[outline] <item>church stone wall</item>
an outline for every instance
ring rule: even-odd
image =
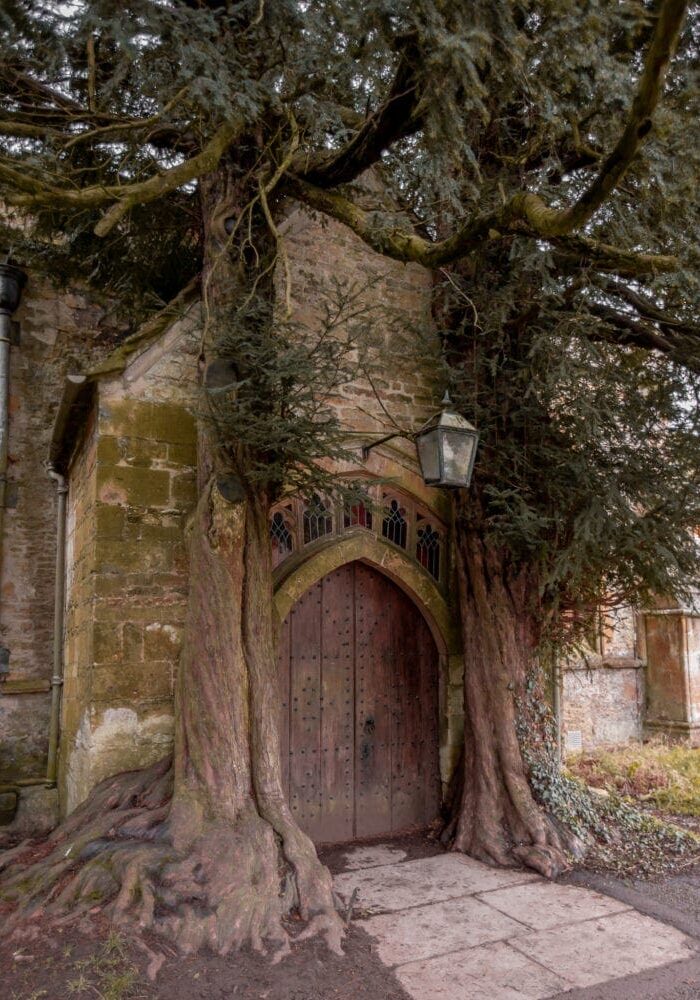
[[[85,514],[85,534],[91,545],[90,593],[82,599],[77,547],[70,552],[73,561],[66,654],[67,677],[61,757],[61,798],[63,811],[70,812],[98,781],[112,773],[157,759],[168,751],[172,737],[173,681],[179,657],[186,605],[187,573],[184,526],[195,499],[195,415],[198,407],[197,366],[201,332],[197,307],[158,340],[140,350],[119,377],[103,378],[98,385],[93,440],[87,437],[76,455],[70,477],[71,516],[78,520]],[[285,237],[292,270],[295,320],[313,332],[319,328],[324,290],[335,280],[362,287],[374,346],[386,374],[374,381],[381,403],[369,381],[360,377],[330,400],[351,439],[357,440],[357,462],[339,464],[339,473],[361,467],[361,444],[394,429],[388,416],[410,431],[435,410],[439,391],[400,344],[400,320],[428,323],[430,276],[420,268],[383,261],[337,226],[325,227],[298,212],[288,220]],[[371,456],[368,472],[400,480],[427,504],[448,516],[444,497],[422,484],[412,447],[399,439]],[[457,705],[461,677],[452,657],[447,699]],[[86,508],[88,495],[94,498],[91,523]]]
[[[287,245],[290,263],[293,319],[312,331],[318,330],[322,321],[324,300],[328,303],[334,284],[353,289],[358,295],[357,306],[366,310],[366,322],[371,329],[370,378],[359,376],[329,400],[340,421],[360,442],[401,429],[416,430],[438,408],[445,386],[438,383],[429,366],[429,352],[433,346],[437,357],[439,344],[430,342],[431,330],[430,308],[432,284],[431,273],[417,264],[405,264],[382,257],[367,248],[361,240],[339,224],[331,221],[322,224],[299,209],[292,212],[281,228]],[[415,467],[415,449],[398,437],[385,449],[398,460]],[[421,358],[414,349],[408,349],[419,330],[425,340]],[[371,360],[378,362],[373,373]]]
[[[164,756],[171,748],[173,725],[173,683],[180,650],[187,589],[185,522],[194,502],[195,426],[193,414],[181,404],[177,378],[172,377],[173,359],[160,355],[156,344],[136,397],[131,392],[128,376],[99,386],[94,442],[86,441],[76,456],[70,475],[70,500],[76,504],[76,519],[90,494],[94,499],[92,522],[85,532],[90,536],[90,592],[81,600],[81,581],[74,570],[70,581],[61,783],[62,810],[71,811],[102,778],[122,770],[138,767]],[[89,635],[80,648],[73,644],[83,628]],[[91,482],[88,490],[80,484],[86,474]],[[78,551],[72,552],[74,566],[78,566]],[[168,385],[174,402],[166,402]]]

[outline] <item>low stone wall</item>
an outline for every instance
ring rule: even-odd
[[[597,614],[588,655],[566,661],[562,666],[562,739],[564,750],[591,749],[597,747],[619,745],[643,739],[646,694],[645,663],[645,649],[639,638],[639,620],[634,610],[627,606]]]
[[[642,740],[644,709],[644,671],[641,661],[626,657],[613,657],[593,664],[580,663],[563,670],[562,713],[563,746],[565,750],[590,749],[601,746],[622,744]]]

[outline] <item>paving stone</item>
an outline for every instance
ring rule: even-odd
[[[587,889],[542,882],[536,882],[478,894],[479,898],[488,905],[535,930],[543,930],[574,922],[603,917],[630,909],[627,904]]]
[[[511,946],[567,979],[572,986],[586,987],[691,957],[693,953],[691,940],[674,928],[631,910],[603,918],[576,923],[549,930],[520,935],[510,939]]]
[[[404,989],[416,1000],[545,1000],[567,989],[569,984],[563,979],[509,947],[504,941],[455,952],[424,961],[410,963],[397,968],[396,974]]]
[[[360,922],[360,926],[371,934],[378,942],[378,954],[382,961],[390,965],[399,965],[507,938],[524,930],[521,924],[474,898],[467,896],[461,898],[376,916]]]
[[[346,867],[351,870],[361,869],[386,865],[402,862],[407,856],[405,851],[386,845],[376,845],[367,847],[361,847],[350,850],[344,855],[346,860]]]
[[[349,900],[354,888],[358,889],[356,910],[372,913],[391,912],[432,902],[442,901],[502,887],[536,881],[538,876],[515,870],[493,869],[471,859],[453,853],[401,863],[340,874],[335,877],[335,888]]]

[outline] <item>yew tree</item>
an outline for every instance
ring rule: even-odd
[[[222,952],[245,942],[288,944],[282,921],[293,907],[337,949],[343,932],[328,876],[281,791],[268,511],[288,482],[306,489],[320,476],[318,460],[340,454],[341,431],[318,403],[338,359],[305,360],[287,313],[289,270],[280,224],[293,202],[345,225],[381,255],[422,264],[436,275],[432,330],[415,332],[416,355],[437,330],[442,350],[429,358],[483,435],[472,487],[455,494],[455,539],[465,656],[465,743],[448,808],[443,839],[453,848],[497,864],[525,863],[552,875],[575,843],[556,795],[542,676],[550,652],[576,637],[576,626],[600,600],[642,601],[651,593],[684,593],[697,581],[699,351],[697,322],[698,9],[678,0],[631,2],[380,0],[128,0],[122,4],[7,0],[0,11],[0,196],[5,207],[2,234],[15,259],[66,282],[78,279],[117,306],[128,330],[144,322],[165,324],[196,296],[202,298],[202,415],[199,434],[198,503],[191,523],[189,606],[177,694],[174,761],[107,781],[49,838],[44,859],[29,867],[20,851],[2,886],[6,898],[23,898],[14,919],[93,908],[98,897],[113,919],[158,929],[187,950],[207,944]]]

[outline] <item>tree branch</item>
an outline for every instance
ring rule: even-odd
[[[642,322],[627,314],[618,312],[610,307],[599,303],[587,303],[587,310],[603,322],[592,327],[586,336],[591,340],[601,340],[618,345],[636,347],[648,350],[655,350],[669,356],[673,360],[694,372],[700,373],[700,340],[682,335],[669,335],[659,331],[649,324]]]
[[[573,205],[563,210],[552,209],[538,195],[531,193],[516,195],[518,211],[537,233],[545,237],[569,234],[584,225],[601,206],[620,181],[652,127],[652,116],[660,99],[667,69],[676,47],[689,0],[663,0],[630,113],[628,122],[616,146],[604,161],[596,178]]]
[[[309,167],[297,166],[296,172],[305,179],[322,188],[332,187],[352,181],[377,161],[386,148],[399,139],[411,134],[420,127],[420,120],[414,117],[418,101],[417,89],[413,70],[404,46],[389,94],[377,111],[366,119],[355,135],[338,151]]]
[[[661,255],[633,252],[581,236],[567,236],[551,240],[555,259],[564,271],[579,270],[584,267],[629,278],[647,277],[676,270],[680,265],[679,259],[671,255]]]
[[[387,224],[386,218],[377,213],[367,212],[338,192],[323,190],[301,179],[287,176],[287,191],[312,208],[330,216],[348,227],[376,252],[403,262],[416,262],[428,268],[436,268],[468,255],[483,246],[485,242],[518,235],[540,238],[540,234],[524,222],[512,201],[501,209],[475,216],[448,238],[438,242],[431,242],[410,230]],[[672,256],[637,254],[582,237],[567,237],[556,242],[566,250],[565,257],[601,270],[608,270],[616,273],[640,275],[672,270],[678,266],[678,260]]]
[[[62,206],[68,208],[91,208],[114,202],[95,227],[95,235],[104,236],[122,219],[133,206],[155,200],[212,170],[244,127],[241,120],[225,122],[198,154],[167,170],[142,181],[124,185],[94,185],[80,189],[69,189],[55,185],[0,162],[0,179],[23,193],[7,192],[3,195],[8,203],[27,208],[45,205]]]
[[[646,297],[636,292],[628,286],[617,282],[608,280],[599,283],[599,287],[612,295],[620,297],[643,316],[656,322],[663,327],[668,327],[674,331],[696,337],[700,343],[700,330],[681,320],[662,309],[655,303]]]

